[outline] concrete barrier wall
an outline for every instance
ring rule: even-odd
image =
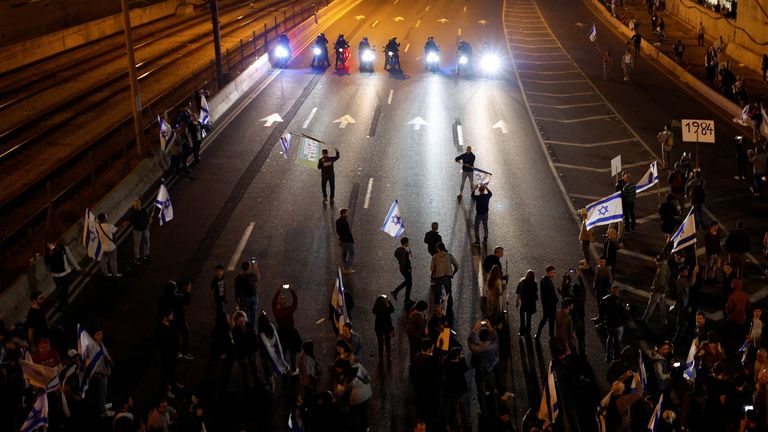
[[[122,15],[118,14],[104,18],[15,44],[0,49],[0,73],[17,68],[24,65],[59,53],[118,32],[123,31]],[[179,0],[167,0],[167,1],[142,8],[132,9],[130,13],[132,26],[136,26],[174,14],[179,4]]]

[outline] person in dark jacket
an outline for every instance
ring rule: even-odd
[[[612,273],[615,277],[616,272],[618,251],[621,247],[621,243],[618,237],[618,232],[612,228],[607,231],[607,237],[604,243],[604,249],[603,256],[605,256],[607,266],[608,266],[612,269]]]
[[[675,197],[671,194],[667,194],[666,197],[665,202],[660,205],[657,212],[659,214],[661,222],[661,230],[665,235],[665,243],[669,242],[677,227],[677,223],[680,213],[678,208],[675,204]]]
[[[58,295],[59,304],[64,308],[68,307],[68,292],[70,283],[71,273],[74,270],[78,272],[83,271],[72,254],[68,246],[62,243],[57,245],[49,241],[47,245],[44,263],[55,284]]]
[[[623,335],[624,326],[625,306],[624,302],[620,296],[620,289],[618,285],[611,286],[610,293],[601,300],[599,307],[601,321],[605,326],[607,331],[606,352],[606,363],[610,363],[619,353],[621,349],[621,343]]]
[[[467,415],[465,408],[465,396],[469,390],[466,379],[466,373],[470,370],[462,353],[462,348],[459,346],[451,348],[442,365],[445,372],[445,384],[444,391],[446,402],[445,412],[447,417],[446,421],[451,430],[457,430],[469,429]]]
[[[475,241],[472,245],[480,246],[479,227],[482,222],[484,232],[483,243],[487,243],[488,233],[489,202],[492,196],[492,192],[484,185],[480,185],[477,189],[480,192],[477,194],[474,188],[471,195],[476,207],[474,225]]]
[[[256,322],[259,308],[258,283],[260,279],[260,272],[255,258],[251,258],[251,261],[242,261],[240,272],[235,279],[234,295],[239,310],[245,311],[249,323],[256,332]]]
[[[327,149],[322,149],[322,156],[318,161],[317,168],[321,170],[321,185],[323,196],[323,202],[327,202],[328,196],[325,185],[330,184],[330,200],[332,204],[334,202],[335,188],[335,179],[334,164],[340,157],[339,149],[335,148],[335,156],[331,157]]]
[[[617,191],[621,191],[621,198],[624,217],[624,231],[626,234],[630,234],[636,229],[635,207],[636,193],[636,184],[632,182],[631,174],[625,172],[622,180],[617,185]]]
[[[340,216],[336,221],[336,230],[341,246],[341,253],[344,273],[350,273],[354,272],[353,266],[355,253],[354,240],[350,227],[348,219],[348,215],[349,209],[345,208],[340,208]]]
[[[397,294],[403,289],[405,289],[405,304],[411,304],[412,276],[412,267],[410,246],[408,237],[402,237],[400,241],[401,245],[395,250],[394,255],[398,262],[399,270],[404,279],[402,283],[400,284],[390,293],[395,300],[397,300]]]
[[[441,372],[439,360],[432,352],[433,348],[432,342],[428,340],[421,341],[421,348],[419,352],[412,361],[409,370],[410,379],[417,397],[417,401],[421,412],[428,421],[434,419],[438,414],[438,408]]]
[[[228,317],[225,312],[216,316],[215,321],[215,326],[210,332],[211,341],[209,351],[209,364],[213,364],[217,360],[221,361],[221,376],[219,386],[221,390],[226,389],[230,379],[235,358],[234,353],[234,343],[233,336]]]
[[[161,314],[161,322],[157,330],[156,337],[156,346],[160,353],[161,363],[161,380],[164,392],[169,399],[173,399],[172,389],[177,386],[176,379],[177,354],[179,351],[179,341],[177,332],[172,324],[175,318],[172,309],[165,309]]]
[[[161,313],[165,310],[169,309],[173,311],[174,318],[171,325],[181,340],[180,349],[176,357],[191,360],[195,358],[189,354],[189,339],[190,331],[188,321],[186,315],[186,308],[191,302],[191,292],[192,286],[191,282],[185,282],[180,290],[175,281],[168,281],[165,285],[164,295],[160,302],[160,309]]]
[[[545,274],[540,281],[541,302],[543,314],[538,326],[535,338],[540,338],[542,329],[547,322],[549,323],[549,334],[550,340],[554,340],[555,321],[555,317],[557,309],[558,299],[556,289],[554,285],[555,267],[551,265],[546,267]]]
[[[433,256],[437,253],[437,245],[443,242],[441,237],[438,231],[438,222],[432,222],[431,226],[431,230],[426,233],[424,239],[424,243],[426,243],[428,248],[428,252]]]
[[[725,249],[729,254],[728,261],[730,261],[733,267],[737,277],[743,277],[744,257],[750,250],[750,241],[749,236],[745,230],[743,221],[739,220],[736,224],[736,229],[729,234],[725,243]]]
[[[462,194],[465,182],[468,179],[470,183],[470,192],[474,191],[474,167],[475,157],[471,146],[467,146],[465,152],[454,159],[457,163],[462,163],[462,179],[459,193],[457,197],[460,201],[462,198]]]
[[[392,304],[389,300],[386,295],[381,295],[375,300],[372,312],[375,316],[375,323],[374,328],[377,339],[378,347],[379,366],[383,363],[385,347],[386,348],[387,366],[391,368],[391,338],[394,333],[394,328],[391,317],[394,312],[394,308]]]
[[[288,285],[284,285],[277,290],[272,300],[272,310],[277,326],[278,336],[281,342],[282,348],[289,353],[291,368],[292,371],[297,371],[296,364],[296,356],[300,352],[302,343],[301,337],[295,326],[294,314],[298,306],[298,297],[294,289]],[[287,299],[290,294],[290,301]]]
[[[531,328],[531,316],[536,313],[536,303],[538,299],[538,287],[535,278],[534,270],[529,269],[518,283],[516,290],[517,297],[516,302],[517,307],[519,307],[520,323],[519,336],[529,336]]]
[[[132,229],[134,263],[139,264],[152,261],[152,257],[150,253],[150,236],[149,227],[151,223],[151,216],[146,209],[142,207],[140,199],[133,200],[132,206],[126,219],[122,225],[130,225]]]
[[[248,375],[250,370],[253,376],[253,381],[255,386],[257,379],[257,374],[255,354],[259,347],[257,336],[251,325],[247,321],[247,315],[242,311],[237,311],[232,315],[233,326],[231,332],[232,348],[232,352],[234,359],[237,363],[242,375],[243,384],[247,390],[250,385]]]

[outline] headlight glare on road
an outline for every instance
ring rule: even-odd
[[[284,58],[288,56],[288,51],[285,47],[281,46],[277,46],[275,50],[275,53],[276,57],[280,58]]]
[[[428,53],[426,59],[428,63],[434,63],[438,61],[440,59],[439,58],[438,54],[433,51]]]
[[[364,50],[362,54],[362,60],[366,62],[371,62],[373,61],[375,57],[373,52],[370,50]]]
[[[314,47],[313,50],[313,54],[316,56],[320,55],[322,52],[322,50],[318,47]]]
[[[467,56],[463,55],[459,58],[459,64],[464,65],[468,63],[468,59]]]
[[[493,54],[485,54],[481,60],[481,66],[484,71],[493,73],[498,71],[500,67],[500,60],[497,55]]]

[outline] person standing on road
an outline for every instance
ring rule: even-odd
[[[58,295],[58,300],[61,307],[68,308],[68,293],[72,269],[78,272],[82,270],[66,244],[62,243],[58,245],[52,242],[48,242],[44,262],[47,270],[53,279]]]
[[[161,311],[161,322],[156,333],[156,346],[160,354],[161,371],[160,375],[163,393],[170,399],[174,399],[175,397],[172,392],[177,385],[176,380],[177,354],[179,351],[179,344],[178,335],[173,325],[174,317],[173,310],[169,308]]]
[[[261,353],[262,363],[262,367],[268,386],[268,390],[271,391],[275,389],[275,378],[283,375],[288,372],[289,366],[284,358],[281,342],[275,326],[270,322],[265,312],[263,312],[259,315],[257,324],[259,340],[261,342],[259,350]]]
[[[608,74],[612,72],[613,61],[611,54],[609,50],[605,50],[602,57],[603,75],[604,80],[607,80]]]
[[[328,197],[325,185],[330,184],[330,200],[333,204],[335,193],[335,179],[334,164],[340,157],[339,149],[335,148],[335,156],[331,157],[327,149],[322,149],[322,155],[318,162],[317,168],[321,170],[321,187],[323,195],[323,202],[327,202]]]
[[[410,245],[408,236],[400,239],[401,245],[395,250],[394,255],[398,262],[400,274],[405,278],[401,284],[400,284],[390,293],[395,300],[397,300],[397,294],[403,289],[405,289],[405,300],[404,304],[408,305],[412,302],[411,298],[412,282],[412,269]]]
[[[297,373],[296,362],[296,356],[300,352],[302,345],[301,337],[295,326],[294,314],[298,307],[298,297],[295,290],[286,285],[282,285],[275,293],[273,297],[271,306],[277,327],[277,332],[283,348],[289,355],[291,370],[295,374]],[[290,295],[290,300],[287,296]]]
[[[476,194],[474,188],[471,195],[473,201],[475,202],[476,210],[474,225],[475,242],[472,245],[479,246],[480,244],[479,229],[480,223],[482,223],[484,232],[483,243],[487,243],[488,235],[488,225],[489,203],[492,196],[492,192],[485,185],[481,185],[477,188],[480,194]]]
[[[516,290],[517,297],[516,304],[519,308],[520,323],[519,336],[529,336],[531,328],[531,321],[532,315],[536,313],[536,303],[538,299],[538,287],[535,278],[534,270],[528,269],[523,277],[519,281]]]
[[[592,231],[588,229],[586,224],[587,220],[587,214],[586,209],[578,210],[582,220],[578,237],[580,244],[582,253],[584,258],[583,262],[580,267],[585,270],[591,267],[590,263],[591,261],[590,245],[592,238]]]
[[[634,54],[634,58],[639,58],[641,47],[642,37],[637,29],[636,29],[634,33],[630,39],[633,44],[635,52]],[[655,29],[655,25],[653,28]]]
[[[685,47],[681,40],[679,40],[673,45],[673,49],[676,57],[676,60],[678,64],[682,64],[685,51]]]
[[[372,311],[375,316],[375,323],[374,328],[377,339],[378,349],[378,355],[379,365],[382,365],[384,360],[384,352],[386,348],[387,367],[391,367],[391,339],[394,334],[394,328],[391,316],[394,312],[394,308],[392,304],[389,300],[386,295],[381,295],[376,298]]]
[[[692,310],[691,297],[692,299],[691,291],[696,282],[699,268],[697,263],[689,276],[689,267],[686,263],[679,267],[678,275],[674,282],[676,298],[674,309],[677,313],[677,318],[675,335],[673,341],[679,345],[686,336]]]
[[[749,187],[754,197],[759,197],[761,192],[761,184],[766,172],[766,164],[765,153],[761,152],[757,149],[751,149],[747,151],[748,161],[752,164],[753,178],[753,186]]]
[[[259,301],[258,292],[258,284],[260,277],[260,273],[255,259],[251,259],[251,262],[246,261],[242,262],[240,272],[235,279],[234,295],[239,310],[245,311],[249,323],[255,332]]]
[[[667,324],[666,309],[667,311],[666,298],[666,293],[668,289],[671,275],[669,267],[664,256],[659,254],[655,258],[656,265],[656,269],[650,289],[650,297],[645,311],[641,320],[647,323],[653,314],[656,307],[659,307],[663,327],[666,328]]]
[[[452,303],[452,278],[459,271],[459,266],[457,261],[452,254],[448,253],[443,242],[437,245],[438,252],[431,259],[430,267],[433,290],[433,297],[436,304],[440,304],[443,289],[445,291],[445,295],[448,299],[449,305],[448,311],[450,312]]]
[[[665,124],[662,130],[657,135],[657,140],[661,146],[661,151],[662,157],[661,164],[663,169],[671,170],[673,158],[671,153],[674,145],[674,135],[671,130],[671,124]]]
[[[215,309],[217,316],[225,313],[224,305],[227,301],[225,287],[224,266],[220,264],[215,267],[215,274],[210,284],[210,296],[211,302]]]
[[[703,280],[711,282],[716,280],[715,274],[721,263],[721,231],[719,225],[716,221],[712,221],[709,226],[703,238],[706,256],[706,263]]]
[[[467,179],[469,179],[470,185],[470,192],[474,191],[474,168],[475,156],[472,152],[472,147],[467,145],[465,152],[455,158],[455,162],[462,164],[462,176],[460,190],[457,198],[461,201],[464,185]]]
[[[613,285],[613,272],[612,267],[607,264],[606,257],[603,255],[599,257],[598,263],[595,267],[594,274],[593,288],[595,293],[597,303],[599,303],[605,296],[609,294],[610,287]]]
[[[475,381],[481,415],[488,417],[492,417],[495,415],[497,403],[495,374],[494,370],[499,360],[499,347],[498,336],[491,325],[488,321],[483,320],[476,323],[467,339],[467,344],[472,353],[472,363],[475,367]]]
[[[230,340],[233,345],[232,354],[240,370],[242,377],[243,385],[246,390],[250,387],[251,383],[249,379],[249,369],[252,376],[254,386],[258,380],[255,358],[255,354],[258,348],[258,342],[256,337],[255,326],[248,322],[247,316],[244,311],[238,310],[232,316],[233,326],[231,330]]]
[[[349,209],[345,208],[340,208],[340,216],[336,221],[336,230],[341,247],[341,254],[343,266],[342,273],[352,273],[355,271],[353,268],[355,253],[355,244],[348,219],[348,215]]]
[[[622,56],[621,61],[622,68],[623,72],[623,80],[626,82],[630,80],[630,79],[634,64],[634,59],[628,47]]]
[[[123,276],[119,272],[117,264],[117,259],[116,234],[118,230],[113,224],[108,223],[107,215],[101,212],[97,217],[97,231],[102,245],[103,255],[100,262],[101,270],[104,275],[108,277],[114,276],[119,278]]]
[[[553,346],[558,359],[562,360],[570,356],[576,349],[577,343],[576,336],[570,314],[574,306],[573,299],[569,298],[563,298],[560,310],[556,312],[555,325],[555,337],[553,341]]]
[[[631,174],[625,172],[623,176],[623,184],[620,190],[621,194],[622,206],[624,214],[624,232],[627,234],[632,234],[635,230],[636,226],[635,207],[636,193],[636,184],[632,182]]]
[[[744,230],[744,222],[740,220],[736,222],[736,229],[729,234],[725,243],[725,250],[729,253],[728,260],[732,265],[735,271],[736,277],[743,278],[744,262],[744,255],[748,253],[750,249],[750,241],[748,233]]]
[[[665,202],[659,206],[657,213],[660,217],[661,224],[660,225],[661,230],[665,235],[665,244],[668,244],[677,227],[677,223],[680,212],[674,202],[676,198],[670,192],[666,196]]]
[[[620,289],[618,285],[613,285],[609,294],[602,299],[599,305],[601,320],[604,324],[607,330],[606,353],[606,363],[610,363],[618,355],[621,350],[621,344],[623,335],[625,306],[620,294]]]
[[[421,343],[425,335],[427,322],[426,315],[426,310],[428,309],[428,305],[426,301],[420,299],[416,304],[409,312],[406,322],[406,334],[408,338],[410,351],[409,350],[410,359],[413,360],[419,352],[420,350]]]
[[[486,304],[485,316],[490,320],[495,323],[502,313],[506,305],[503,302],[502,297],[507,288],[502,271],[500,266],[496,266],[494,265],[488,275],[488,277],[485,282]]]
[[[604,243],[604,249],[603,256],[605,256],[605,260],[607,265],[611,268],[612,273],[615,277],[617,262],[618,250],[622,248],[622,244],[618,237],[618,233],[616,229],[610,228],[607,232],[607,238]]]
[[[541,332],[545,324],[549,323],[549,332],[550,342],[554,339],[555,316],[557,308],[558,298],[554,282],[554,278],[556,274],[555,267],[550,265],[545,268],[545,274],[540,281],[540,296],[542,308],[542,317],[539,323],[535,337],[538,340],[541,336]]]
[[[146,209],[142,208],[141,201],[136,198],[133,202],[127,218],[123,223],[123,226],[132,226],[133,249],[134,263],[139,264],[152,261],[152,257],[150,253],[150,235],[149,228],[151,221],[151,217]]]
[[[697,229],[702,229],[704,225],[703,212],[703,206],[706,198],[705,181],[700,170],[694,170],[690,176],[690,179],[686,185],[686,194],[689,199],[694,212],[694,215]]]
[[[438,222],[432,222],[431,226],[431,230],[426,233],[424,239],[424,243],[427,243],[428,251],[432,257],[437,253],[437,244],[442,243],[442,238],[438,231]]]

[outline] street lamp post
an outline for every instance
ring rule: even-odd
[[[143,126],[141,116],[142,107],[141,96],[139,90],[134,49],[128,4],[128,0],[121,0],[123,16],[124,29],[128,59],[128,67],[132,104],[132,109],[136,139],[137,152],[140,157],[145,156],[145,151],[143,141]]]
[[[218,12],[217,1],[215,0],[209,0],[209,6],[211,13],[213,32],[213,38],[215,55],[216,75],[217,84],[220,89],[224,84],[223,82],[222,59],[220,39],[220,32]]]

